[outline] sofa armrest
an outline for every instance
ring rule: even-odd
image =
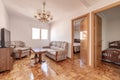
[[[11,48],[15,48],[17,46],[15,45],[10,45]]]
[[[62,50],[60,51],[56,51],[56,61],[58,61],[66,59],[67,54],[66,51]]]

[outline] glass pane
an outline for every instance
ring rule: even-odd
[[[40,29],[38,28],[32,28],[32,39],[40,39]]]
[[[46,29],[41,29],[41,39],[48,39],[48,30]]]

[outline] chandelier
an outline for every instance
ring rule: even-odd
[[[51,22],[49,21],[53,20],[53,18],[50,12],[50,11],[45,10],[45,8],[46,2],[44,0],[43,5],[43,9],[42,10],[38,9],[35,14],[34,17],[40,21],[44,23]]]

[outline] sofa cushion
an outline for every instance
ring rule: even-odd
[[[56,44],[56,47],[61,47],[61,42],[59,40]]]
[[[60,49],[64,50],[62,48],[55,46],[51,46],[50,49],[58,50],[62,50]]]
[[[17,41],[15,42],[16,46],[17,47],[25,47],[25,43],[21,41]]]
[[[56,46],[56,42],[54,41],[50,43],[50,46]]]
[[[64,42],[61,43],[61,48],[66,49],[66,45],[68,45]]]
[[[31,50],[30,49],[29,47],[17,47],[15,48],[14,49],[14,53],[17,53],[19,51],[17,50],[22,50],[23,52],[23,50],[27,51],[28,52],[27,50]]]
[[[51,55],[56,55],[56,50],[52,49],[46,49],[48,53],[53,54]]]
[[[16,45],[15,42],[16,41],[11,41],[11,45]]]

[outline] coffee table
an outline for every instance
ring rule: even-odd
[[[47,52],[47,50],[40,48],[35,48],[30,50],[36,55],[34,57],[35,61],[35,65],[37,63],[41,63],[46,62],[42,60],[42,54]],[[37,60],[38,58],[38,62]]]

